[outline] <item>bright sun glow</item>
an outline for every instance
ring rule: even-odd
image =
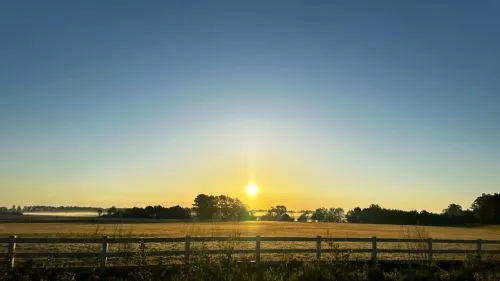
[[[256,196],[259,191],[259,187],[257,185],[253,183],[249,183],[246,188],[247,194],[252,197]]]

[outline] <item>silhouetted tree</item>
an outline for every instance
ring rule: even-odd
[[[190,210],[187,208],[183,208],[180,206],[167,207],[163,207],[159,205],[153,206],[148,206],[144,208],[136,207],[125,209],[120,212],[116,212],[107,216],[114,217],[133,218],[156,219],[172,219],[181,220],[190,218]]]
[[[240,200],[236,198],[232,198],[228,196],[224,195],[215,196],[211,195],[200,194],[194,199],[193,209],[196,213],[198,218],[204,220],[210,219],[225,220],[248,220],[255,219],[252,213],[249,212],[244,204]]]
[[[208,220],[213,218],[217,211],[215,197],[211,195],[199,194],[195,199],[194,201],[193,208],[196,213],[198,218],[204,220]]]
[[[273,217],[281,217],[288,212],[286,206],[282,205],[278,205],[273,207],[272,207],[268,210],[268,214]]]
[[[69,206],[44,206],[37,205],[33,206],[24,206],[22,209],[23,212],[96,212],[100,208],[95,207],[91,207]]]
[[[363,222],[360,219],[361,208],[360,207],[356,207],[352,210],[349,210],[347,213],[346,217],[348,221],[353,222]]]
[[[302,222],[306,222],[308,221],[309,213],[310,212],[304,212],[298,217],[297,221]]]
[[[333,222],[342,222],[342,221],[344,218],[344,210],[341,208],[330,208],[328,212],[326,221]]]
[[[239,199],[230,197],[225,195],[220,195],[215,197],[215,206],[217,211],[216,214],[216,218],[222,220],[244,220],[248,218],[249,214],[247,209]]]
[[[341,208],[332,208],[328,209],[323,207],[315,210],[316,211],[312,214],[311,219],[314,220],[321,222],[340,222],[343,220],[344,216],[344,210]]]
[[[322,207],[315,210],[311,217],[312,220],[322,222],[320,221],[325,221],[328,213],[328,211],[326,208]]]
[[[149,218],[149,214],[144,208],[134,207],[132,208],[124,209],[119,215],[120,217],[129,218]]]
[[[441,225],[445,226],[460,225],[474,223],[474,217],[471,211],[468,210],[457,212],[462,209],[456,204],[450,204],[451,208],[445,210],[451,209],[450,213],[456,214],[460,215],[448,215],[448,212],[440,214],[431,213],[424,210],[420,212],[414,211],[407,211],[383,208],[378,205],[372,204],[369,208],[361,209],[357,207],[353,210],[350,210],[346,215],[348,222],[361,223],[397,224],[416,225]]]
[[[150,205],[149,205],[145,207],[145,211],[148,215],[148,217],[155,218],[156,216],[156,210],[159,209]]]
[[[481,223],[486,224],[500,224],[500,193],[490,194],[485,194],[483,193],[480,197],[476,198],[471,207],[476,217]]]
[[[276,221],[286,221],[295,220],[287,213],[287,209],[286,206],[282,205],[278,205],[270,208],[265,215],[261,217],[261,220]]]
[[[113,206],[107,210],[107,214],[110,216],[113,216],[117,214],[118,212],[117,208],[114,206]]]
[[[294,221],[294,218],[287,213],[284,213],[280,218],[281,221]]]
[[[457,204],[451,203],[447,208],[443,210],[443,214],[446,214],[450,216],[458,216],[462,215],[463,209],[462,211],[462,206],[461,206]]]

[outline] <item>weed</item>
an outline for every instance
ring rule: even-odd
[[[412,264],[419,263],[419,264],[424,263],[428,263],[429,259],[428,252],[429,247],[428,245],[428,241],[430,237],[427,230],[425,226],[420,226],[410,226],[405,228],[403,236],[404,239],[411,239],[420,240],[417,242],[406,242],[405,246],[408,251],[407,258]]]

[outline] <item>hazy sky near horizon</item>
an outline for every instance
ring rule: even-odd
[[[500,192],[500,1],[130,1],[3,1],[0,5],[0,205],[33,204],[124,206],[155,204],[189,206],[198,193],[225,194],[238,197],[252,208],[265,208],[278,203],[294,209],[338,206],[349,208],[377,203],[385,207],[439,211],[452,202],[468,207],[479,194]],[[249,181],[260,185],[261,192],[253,199],[246,196],[244,188]]]

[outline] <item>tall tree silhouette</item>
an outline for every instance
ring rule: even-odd
[[[484,194],[484,193],[474,201],[471,207],[474,213],[479,221],[484,224],[500,224],[500,193],[490,194]]]
[[[193,208],[196,213],[196,214],[199,219],[206,220],[213,219],[216,212],[217,211],[216,206],[215,197],[211,195],[199,194],[194,200]]]
[[[443,214],[446,214],[450,216],[458,216],[462,215],[463,209],[462,211],[462,206],[458,204],[452,203],[447,208],[443,210]]]

